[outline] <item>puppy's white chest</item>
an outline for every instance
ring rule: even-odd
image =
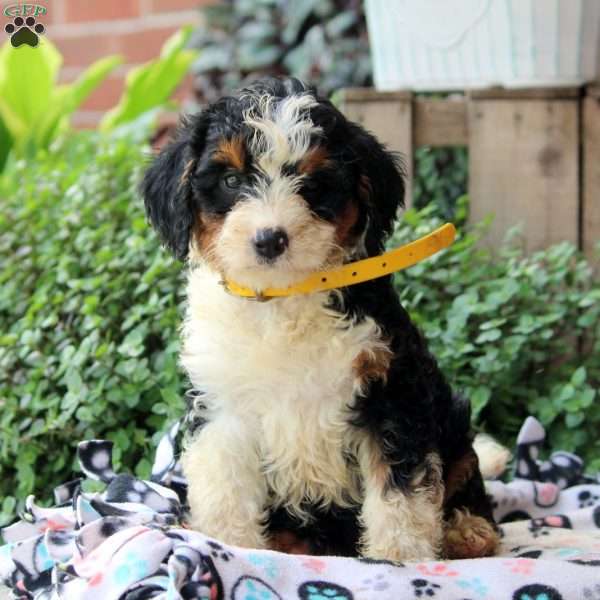
[[[252,429],[268,482],[276,497],[298,513],[303,501],[343,504],[350,497],[358,495],[358,486],[353,470],[348,466],[347,455],[356,443],[354,431],[348,422],[355,387],[354,360],[360,353],[381,343],[377,326],[369,319],[353,326],[323,306],[323,296],[292,297],[261,304],[227,296],[208,272],[198,269],[190,274],[188,316],[185,323],[182,362],[196,388],[204,392],[203,400],[209,419],[233,414]]]

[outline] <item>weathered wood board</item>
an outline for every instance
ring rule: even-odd
[[[399,152],[403,155],[407,172],[407,188],[405,200],[408,207],[411,203],[412,191],[410,183],[412,179],[413,148],[412,129],[412,93],[395,93],[381,94],[367,90],[360,89],[356,90],[345,90],[342,98],[341,109],[348,118],[359,123],[374,134],[391,150]]]
[[[564,240],[577,244],[579,235],[578,217],[579,211],[579,123],[578,119],[579,101],[575,99],[473,99],[469,103],[469,191],[471,198],[471,219],[477,221],[490,214],[496,215],[488,239],[491,246],[498,246],[511,226],[522,224],[523,240],[527,251],[533,251]]]
[[[583,103],[583,187],[581,225],[582,229],[582,246],[587,255],[595,264],[597,272],[600,268],[600,259],[595,251],[595,247],[600,241],[600,86],[590,89],[588,94]]]

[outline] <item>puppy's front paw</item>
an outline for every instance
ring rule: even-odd
[[[499,543],[499,537],[492,524],[480,516],[472,515],[466,511],[460,511],[456,510],[454,515],[447,525],[444,536],[444,557],[451,559],[467,559],[494,555]]]

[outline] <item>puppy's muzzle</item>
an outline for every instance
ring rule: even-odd
[[[275,261],[279,256],[283,254],[289,245],[289,239],[287,234],[283,229],[279,228],[274,229],[270,228],[266,228],[258,231],[253,241],[254,248],[259,258],[271,262]]]

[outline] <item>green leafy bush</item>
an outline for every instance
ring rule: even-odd
[[[77,441],[88,438],[106,438],[115,442],[117,466],[125,465],[143,477],[148,475],[156,435],[167,421],[180,417],[182,390],[177,364],[181,270],[160,247],[155,235],[148,228],[135,185],[145,161],[143,141],[148,132],[141,131],[138,139],[81,133],[38,153],[34,160],[11,163],[0,183],[1,210],[0,215],[0,499],[4,499],[2,514],[5,520],[15,509],[15,500],[33,492],[48,500],[52,487],[71,477]]]
[[[479,427],[511,444],[524,418],[532,413],[547,427],[551,446],[580,453],[600,468],[600,407],[594,404],[600,382],[600,282],[593,280],[590,266],[571,244],[564,242],[527,257],[521,249],[515,231],[496,259],[478,243],[486,231],[486,223],[469,229],[462,227],[457,240],[450,249],[396,276],[396,286],[404,305],[424,332],[444,371],[457,389],[462,390],[472,400],[475,420]],[[432,206],[420,211],[407,211],[390,244],[396,246],[428,232],[442,223]],[[464,199],[459,205],[459,221],[465,217],[466,205]]]
[[[455,219],[456,203],[467,192],[468,164],[468,156],[467,149],[463,147],[438,147],[434,148],[425,146],[416,148],[414,158],[415,173],[413,189],[414,206],[421,208],[431,204],[436,208],[436,212],[444,219],[451,220]]]

